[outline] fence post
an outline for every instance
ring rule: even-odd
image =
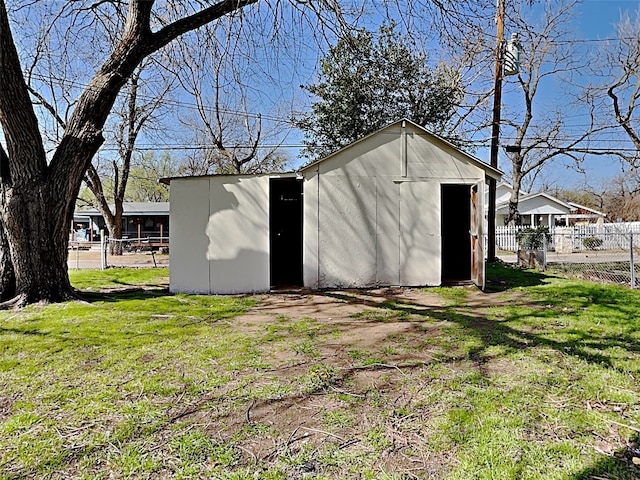
[[[542,271],[546,271],[547,255],[548,245],[548,241],[547,236],[543,233],[542,237],[543,239],[543,250],[542,267]]]
[[[635,275],[634,261],[633,242],[634,233],[630,231],[630,275],[631,283],[630,287],[635,289],[636,284]]]
[[[101,231],[101,270],[105,270],[107,267],[107,254],[108,238],[105,237],[104,232],[105,231]]]

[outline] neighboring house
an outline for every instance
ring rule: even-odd
[[[451,144],[407,119],[386,127],[295,173],[275,175],[220,175],[164,179],[171,187],[171,269],[170,288],[172,292],[213,293],[241,293],[263,291],[281,287],[329,288],[438,285],[450,281],[471,281],[484,286],[484,256],[482,238],[484,186],[487,178],[501,179],[501,172],[457,149]]]
[[[596,210],[573,202],[569,202],[571,209],[571,213],[567,216],[568,220],[568,225],[580,225],[596,223],[603,223],[606,217],[605,213]]]
[[[169,232],[169,202],[124,202],[123,207],[122,230],[123,237],[128,238],[140,238],[168,236]],[[84,210],[77,210],[74,214],[74,230],[78,231],[81,225],[88,230],[89,234],[93,237],[96,231],[104,230],[106,235],[107,231],[105,220],[99,210],[95,209],[88,209]],[[113,206],[110,207],[113,212]]]
[[[506,182],[501,182],[496,185],[496,205],[502,205],[509,202],[510,197],[513,189],[512,185]],[[520,196],[527,195],[527,192],[520,190]],[[485,207],[488,203],[488,191],[487,193]]]
[[[571,205],[545,193],[528,193],[520,190],[518,209],[521,225],[534,227],[541,226],[546,226],[550,228],[562,224],[566,224],[568,216],[572,209]],[[505,224],[509,211],[509,200],[513,187],[507,183],[500,183],[496,188],[496,226],[501,226]]]
[[[520,216],[520,221],[521,225],[534,227],[541,226],[546,226],[550,228],[558,224],[565,222],[567,216],[571,210],[570,205],[552,196],[545,193],[535,193],[526,195],[519,197],[518,209]],[[496,225],[504,225],[508,215],[509,203],[496,205]]]

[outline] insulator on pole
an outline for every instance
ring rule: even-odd
[[[520,55],[522,50],[522,46],[516,33],[513,33],[511,39],[507,41],[504,52],[503,71],[504,75],[516,75],[519,73],[520,63]]]

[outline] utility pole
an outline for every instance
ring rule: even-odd
[[[497,0],[497,11],[496,15],[497,31],[497,38],[495,70],[494,104],[493,109],[492,132],[490,152],[490,165],[496,169],[498,165],[499,140],[501,115],[502,75],[503,46],[505,9],[504,0]],[[489,261],[495,260],[496,232],[496,226],[495,222],[496,214],[496,180],[492,178],[489,179],[488,222],[488,243],[487,256]]]

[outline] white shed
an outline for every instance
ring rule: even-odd
[[[391,286],[433,286],[452,281],[471,281],[484,286],[483,217],[484,184],[487,178],[501,179],[500,172],[408,120],[402,120],[382,129],[295,173],[276,175],[221,175],[167,179],[171,186],[170,217],[171,271],[170,288],[172,292],[211,293],[243,293],[265,291],[281,287],[333,288]]]

